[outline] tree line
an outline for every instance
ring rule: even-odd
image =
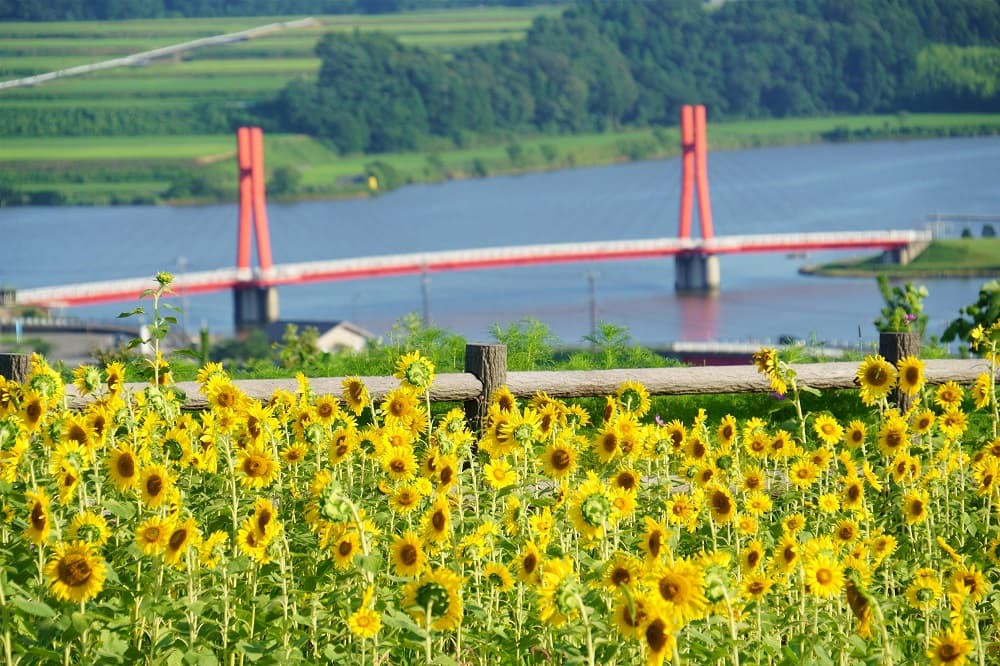
[[[447,56],[405,45],[387,34],[326,34],[315,48],[323,63],[316,80],[290,82],[275,99],[255,110],[271,130],[304,133],[328,139],[345,152],[417,149],[430,140],[448,139],[460,145],[476,134],[524,131],[571,133],[629,126],[674,125],[681,104],[704,103],[714,118],[752,118],[917,111],[1000,111],[1000,4],[992,0],[819,0],[731,1],[711,8],[699,0],[580,0],[559,18],[537,18],[523,42],[508,42],[472,48]]]
[[[363,13],[369,14],[388,13],[411,10],[442,9],[473,6],[518,6],[556,4],[554,0],[0,0],[0,20],[17,21],[117,20],[159,18],[243,16],[272,16]]]

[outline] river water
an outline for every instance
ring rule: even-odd
[[[654,345],[678,340],[775,341],[781,334],[851,345],[868,343],[877,337],[873,323],[882,302],[874,279],[813,278],[797,274],[798,266],[845,256],[844,252],[822,252],[803,257],[768,254],[721,257],[722,290],[713,297],[675,295],[673,259],[581,263],[387,278],[280,287],[281,318],[323,320],[349,319],[380,335],[407,312],[425,311],[432,322],[477,341],[490,340],[491,326],[530,317],[544,321],[565,344],[578,344],[591,328],[592,306],[598,319],[627,327],[634,341]],[[409,252],[534,243],[648,238],[676,235],[681,167],[677,158],[602,167],[408,187],[370,199],[268,205],[274,261],[278,263]],[[710,153],[709,174],[716,234],[921,228],[931,213],[1000,215],[1000,137],[765,148]],[[22,288],[224,267],[235,263],[237,207],[233,204],[192,207],[0,208],[0,283]],[[975,301],[982,279],[920,281],[928,287],[929,334],[939,334],[963,306]],[[232,296],[224,292],[184,298],[183,326],[194,332],[202,323],[221,336],[232,332]],[[136,304],[124,303],[68,309],[66,315],[109,319]]]

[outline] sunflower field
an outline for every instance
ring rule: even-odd
[[[997,664],[1000,660],[998,572],[1000,564],[1000,444],[996,395],[990,372],[971,385],[925,386],[922,361],[911,356],[893,366],[877,355],[865,358],[856,374],[865,418],[842,422],[827,412],[802,413],[795,372],[768,348],[754,356],[772,389],[796,407],[793,419],[700,413],[688,423],[652,412],[645,387],[627,380],[594,411],[541,394],[520,399],[504,388],[494,395],[482,433],[472,433],[460,408],[432,413],[428,395],[436,368],[417,351],[397,360],[398,387],[376,402],[360,378],[345,378],[342,395],[316,394],[301,374],[296,392],[277,390],[267,402],[248,398],[217,363],[203,366],[197,379],[209,408],[184,412],[166,365],[158,361],[152,382],[140,390],[127,387],[120,364],[77,367],[72,384],[90,400],[82,410],[68,410],[63,378],[37,355],[24,383],[0,378],[0,604],[3,663],[87,663],[616,664]],[[997,327],[974,335],[995,367]],[[893,389],[913,399],[903,414],[889,400]]]

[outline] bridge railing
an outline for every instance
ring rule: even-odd
[[[466,346],[465,372],[439,374],[430,389],[430,401],[435,402],[464,402],[470,417],[481,416],[496,390],[504,384],[518,398],[528,398],[541,391],[556,398],[598,397],[613,394],[624,381],[631,380],[642,383],[652,396],[770,392],[768,380],[751,365],[620,369],[573,371],[507,371],[506,346],[498,344],[470,344]],[[820,390],[854,389],[859,362],[793,363],[799,383]],[[989,362],[983,359],[924,360],[927,384],[934,385],[954,381],[964,385],[972,384],[979,375],[990,370]],[[234,380],[234,384],[252,399],[269,400],[278,389],[292,392],[299,390],[297,380],[289,379]],[[375,402],[400,385],[399,380],[390,376],[361,376]],[[21,380],[17,375],[27,373],[27,356],[22,354],[0,354],[0,375]],[[312,392],[343,397],[343,377],[320,377],[309,379]],[[175,385],[187,395],[182,407],[191,410],[207,409],[207,402],[195,382],[180,382]],[[87,398],[77,395],[73,386],[68,386],[70,408],[82,408],[87,402]],[[145,384],[129,384],[131,390],[141,390]]]

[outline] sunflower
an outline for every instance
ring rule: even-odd
[[[940,408],[945,409],[952,407],[956,408],[960,406],[964,398],[964,390],[956,381],[948,381],[941,385],[936,389],[934,401]]]
[[[951,579],[952,587],[956,589],[960,589],[964,591],[974,603],[978,604],[984,599],[989,589],[989,584],[981,571],[978,570],[975,564],[965,566],[959,566],[953,571]]]
[[[269,447],[253,445],[239,451],[236,468],[239,472],[238,476],[243,487],[259,489],[268,487],[277,480],[279,474],[280,466],[273,456]]]
[[[898,385],[900,390],[907,395],[912,396],[916,394],[923,386],[926,380],[924,372],[925,368],[924,362],[917,357],[912,356],[908,356],[900,359],[897,363],[898,375]]]
[[[921,435],[929,433],[935,421],[936,417],[935,413],[930,409],[922,409],[914,414],[912,418],[911,425],[914,432]]]
[[[748,599],[754,600],[759,602],[764,598],[774,585],[774,580],[769,576],[763,573],[755,572],[744,578],[741,584],[740,589],[743,595]]]
[[[621,409],[634,415],[639,419],[647,413],[651,405],[648,391],[641,383],[631,380],[627,380],[618,387],[616,392],[616,396]]]
[[[139,461],[136,451],[129,442],[122,442],[109,451],[106,462],[111,480],[119,490],[124,491],[136,488],[139,481]]]
[[[785,573],[789,572],[795,567],[799,560],[800,552],[800,546],[795,536],[787,533],[784,533],[779,541],[772,556],[775,565],[778,570]]]
[[[682,448],[687,437],[687,431],[681,420],[674,419],[663,426],[664,434],[671,444],[671,449],[675,452],[679,452]]]
[[[896,456],[908,446],[909,442],[907,433],[908,429],[908,424],[906,420],[898,414],[893,413],[886,418],[878,434],[878,445],[879,449],[886,457],[891,458]]]
[[[518,579],[526,583],[534,585],[540,581],[540,575],[542,568],[542,556],[534,542],[528,541],[524,545],[516,557],[516,562],[515,569]]]
[[[840,442],[844,436],[844,429],[833,416],[823,414],[816,417],[813,424],[813,428],[818,437],[826,444],[833,446]]]
[[[804,489],[809,487],[819,479],[820,475],[820,469],[811,460],[805,459],[800,459],[791,465],[788,471],[789,481],[796,487],[800,489]]]
[[[708,445],[702,437],[696,433],[691,433],[685,442],[683,450],[685,457],[689,463],[697,463],[703,461],[710,455],[710,451]]]
[[[947,439],[952,440],[964,434],[968,427],[968,416],[958,407],[947,407],[937,420],[937,425],[939,430]]]
[[[339,570],[344,571],[349,569],[353,564],[354,560],[360,553],[360,538],[357,530],[349,529],[342,532],[331,544],[331,549],[333,556],[335,567]]]
[[[753,539],[741,553],[739,559],[741,568],[746,572],[752,572],[757,570],[763,559],[764,555],[764,547],[762,543],[759,539]]]
[[[389,501],[390,509],[396,513],[403,515],[408,514],[417,509],[424,496],[420,489],[420,485],[413,483],[407,483],[399,486],[394,490],[390,496]]]
[[[454,453],[438,456],[435,463],[436,467],[434,475],[436,477],[437,491],[442,494],[446,494],[459,481],[458,458]]]
[[[214,410],[235,410],[243,406],[246,401],[246,397],[239,388],[235,386],[226,375],[217,374],[210,377],[206,383],[203,392],[206,396],[210,408]]]
[[[386,395],[380,409],[382,415],[386,423],[401,423],[406,424],[413,419],[418,406],[418,396],[415,390],[407,385],[401,385]]]
[[[557,437],[555,441],[549,444],[543,452],[539,459],[543,467],[543,473],[551,479],[563,479],[572,475],[576,469],[577,459],[577,450],[572,441],[569,437]]]
[[[254,508],[254,512],[251,517],[253,526],[258,537],[263,543],[268,543],[277,535],[281,528],[277,515],[276,509],[271,500],[263,497],[259,497],[255,499]]]
[[[324,394],[316,397],[313,404],[318,422],[326,425],[330,425],[336,421],[341,415],[339,403],[336,397],[330,394]]]
[[[404,355],[397,360],[395,377],[400,380],[407,386],[420,391],[428,389],[435,379],[435,370],[433,362],[421,355],[417,350]]]
[[[860,366],[856,374],[856,379],[860,387],[860,397],[865,405],[873,405],[886,396],[896,383],[897,371],[895,367],[884,359],[881,355],[868,355]]]
[[[702,496],[700,489],[695,495],[684,493],[673,493],[665,502],[665,507],[667,514],[669,524],[683,526],[693,532],[697,528]]]
[[[668,617],[675,619],[680,625],[702,617],[707,612],[708,604],[705,594],[705,585],[703,569],[686,558],[676,558],[670,563],[659,562],[649,574],[646,581],[658,594],[657,602],[663,604]]]
[[[713,485],[706,492],[706,503],[712,517],[717,523],[726,524],[732,521],[736,514],[736,505],[728,489],[720,485]]]
[[[360,608],[349,616],[347,622],[348,627],[352,634],[362,639],[370,639],[375,638],[381,629],[382,623],[380,614],[363,604]]]
[[[164,554],[164,561],[168,564],[182,567],[185,563],[183,559],[190,547],[196,547],[200,541],[200,532],[197,527],[197,523],[193,517],[189,517],[183,521],[174,523],[169,533]]]
[[[485,464],[483,468],[483,477],[487,484],[496,491],[518,482],[518,473],[504,457]]]
[[[419,537],[416,532],[408,531],[394,539],[390,547],[390,559],[394,572],[400,577],[414,577],[420,574],[426,561],[426,557]]]
[[[978,375],[970,391],[975,401],[976,408],[981,410],[990,404],[993,393],[993,382],[989,373],[985,372]]]
[[[805,562],[803,569],[804,571],[806,588],[810,594],[822,598],[832,598],[838,595],[843,591],[844,581],[844,573],[842,568],[836,560],[825,553],[821,553]]]
[[[216,568],[225,553],[229,535],[221,530],[217,530],[210,535],[199,544],[199,562],[201,566],[208,568]]]
[[[933,666],[962,666],[966,661],[966,657],[972,652],[973,643],[966,638],[961,627],[951,627],[938,633],[931,638],[926,654]]]
[[[858,512],[863,511],[865,495],[864,494],[864,484],[861,478],[853,474],[843,477],[844,488],[841,497],[841,508],[851,510]]]
[[[34,545],[42,545],[47,541],[51,530],[50,498],[44,489],[29,490],[24,494],[29,508],[27,521],[28,525],[24,534]]]
[[[718,444],[723,451],[729,451],[736,439],[737,433],[737,424],[736,419],[732,414],[727,414],[721,421],[716,431],[716,436]]]
[[[419,579],[407,583],[403,588],[401,605],[419,625],[425,628],[430,619],[430,629],[437,631],[450,631],[456,629],[461,622],[463,614],[461,591],[462,580],[460,576],[448,569],[438,568],[423,574]]]
[[[356,377],[347,377],[342,380],[343,398],[348,408],[356,415],[360,416],[366,407],[370,404],[371,400],[367,386],[362,382],[360,378]]]
[[[102,546],[107,542],[111,535],[106,519],[101,515],[92,511],[85,511],[74,516],[69,525],[68,536],[68,541],[82,541],[98,548]]]
[[[172,520],[155,515],[141,522],[136,529],[136,544],[145,555],[156,555],[165,551],[173,528]]]
[[[268,551],[269,547],[269,543],[262,539],[257,532],[255,523],[252,516],[246,519],[242,524],[237,534],[236,541],[241,552],[249,557],[260,565],[265,565],[271,561]]]
[[[758,490],[748,493],[744,498],[744,507],[747,512],[754,517],[758,517],[771,510],[773,503],[770,496]]]
[[[972,471],[977,487],[977,494],[984,496],[988,496],[994,494],[1000,486],[1000,460],[993,457],[985,457],[973,465]]]
[[[930,568],[919,568],[914,573],[914,578],[906,589],[905,596],[908,604],[914,609],[920,611],[928,611],[936,606],[943,593],[943,589],[936,571]]]
[[[604,565],[600,579],[601,583],[609,591],[632,589],[639,581],[642,563],[635,556],[618,550]]]
[[[928,517],[929,493],[925,490],[915,489],[911,489],[904,494],[903,503],[903,514],[907,524],[911,525],[923,522]]]
[[[450,508],[446,496],[439,495],[425,514],[422,521],[423,537],[426,542],[436,546],[444,543],[450,539],[452,529]]]
[[[502,593],[513,589],[514,581],[509,569],[503,564],[496,562],[489,562],[483,567],[482,576],[489,589]]]
[[[867,431],[865,424],[859,420],[852,420],[848,425],[845,435],[845,443],[848,448],[855,449],[863,445],[866,439]]]
[[[115,361],[106,365],[104,371],[106,385],[110,395],[115,396],[120,394],[124,386],[125,370],[124,364],[120,361]]]
[[[621,445],[621,441],[622,437],[615,420],[610,420],[598,431],[593,440],[595,452],[602,463],[608,463],[622,452]]]
[[[641,478],[638,472],[630,468],[623,468],[614,475],[611,480],[611,486],[625,491],[634,494],[638,492],[641,482]]]
[[[37,431],[45,421],[48,410],[48,402],[44,395],[27,387],[23,392],[21,398],[19,414],[22,422],[29,433],[33,433]]]
[[[49,578],[49,590],[58,600],[80,603],[93,598],[102,591],[107,574],[107,564],[103,559],[94,553],[91,545],[80,540],[68,543],[60,543],[55,546],[54,551],[44,569],[44,574]]]
[[[413,448],[408,445],[402,446],[391,446],[386,449],[381,458],[381,468],[393,481],[402,482],[410,481],[415,477],[418,467],[416,457]]]
[[[594,472],[588,471],[586,479],[573,494],[569,505],[568,514],[577,530],[586,543],[602,538],[605,532],[605,527],[613,521],[612,502],[607,489]]]
[[[748,454],[752,457],[760,459],[766,457],[769,453],[771,445],[771,437],[763,430],[754,430],[749,436],[743,439],[743,445]]]
[[[626,638],[639,638],[642,626],[649,620],[647,610],[655,604],[644,596],[634,596],[626,594],[617,595],[617,598],[613,611],[613,621],[619,632]]]
[[[542,622],[556,627],[560,627],[577,616],[579,612],[579,606],[575,596],[579,593],[574,561],[571,557],[564,557],[551,559],[547,561],[542,571],[537,600],[539,616]]]

